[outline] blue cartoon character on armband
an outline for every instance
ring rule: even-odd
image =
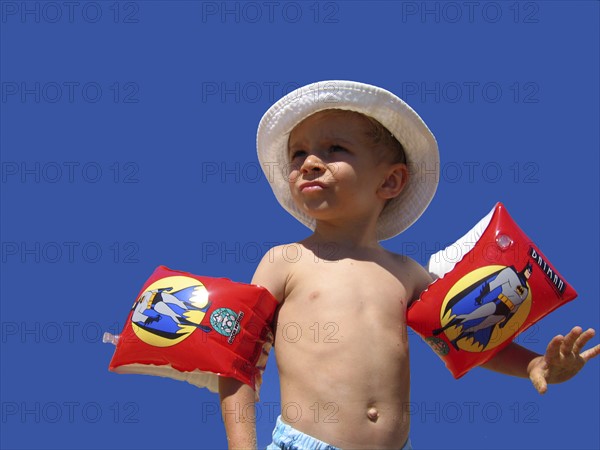
[[[208,332],[211,328],[200,324],[198,320],[191,320],[189,313],[196,311],[201,313],[200,320],[208,309],[209,305],[207,300],[202,301],[199,307],[199,302],[193,300],[204,293],[205,289],[200,286],[190,286],[174,291],[172,287],[159,288],[145,291],[134,304],[131,320],[137,326],[155,335],[168,339],[176,339],[181,337],[182,333],[189,332],[196,327]]]
[[[452,327],[460,327],[460,333],[449,341],[459,351],[459,341],[468,339],[479,347],[480,351],[485,350],[489,343],[495,327],[504,328],[519,309],[529,297],[530,291],[527,281],[530,277],[532,272],[532,265],[528,262],[524,269],[519,272],[512,266],[501,269],[463,290],[448,301],[443,311],[443,318],[450,314],[451,319],[440,328],[433,330],[434,337]]]

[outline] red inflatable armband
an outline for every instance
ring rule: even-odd
[[[273,335],[270,327],[278,302],[266,289],[255,285],[237,283],[224,278],[214,278],[199,276],[159,266],[143,286],[134,303],[116,347],[109,369],[113,372],[158,375],[186,381],[200,387],[206,387],[213,392],[218,392],[218,375],[235,378],[251,386],[258,393],[269,351],[273,341]]]
[[[539,249],[524,233],[512,219],[502,204],[498,203],[493,210],[462,238],[452,245],[430,257],[429,272],[440,278],[433,282],[408,309],[408,323],[436,352],[442,359],[455,378],[461,377],[474,367],[485,363],[523,331],[558,307],[575,298],[577,294],[551,264]]]

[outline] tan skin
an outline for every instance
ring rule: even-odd
[[[380,246],[375,237],[376,221],[386,201],[400,193],[408,177],[406,165],[376,156],[386,151],[377,147],[367,135],[367,122],[358,114],[345,111],[323,111],[307,118],[292,131],[289,141],[291,168],[290,189],[295,202],[317,222],[314,234],[302,242],[273,248],[259,264],[252,282],[266,287],[280,302],[275,327],[275,350],[281,385],[282,420],[300,431],[340,448],[398,449],[406,442],[410,427],[408,410],[410,379],[406,316],[407,306],[433,281],[425,269],[409,258],[391,253]],[[538,392],[545,393],[549,383],[563,382],[574,376],[587,361],[600,353],[600,345],[581,353],[595,332],[575,327],[566,337],[557,336],[550,343],[545,355],[539,355],[515,344],[510,345],[483,367],[515,376],[530,378]],[[230,448],[257,448],[253,408],[240,407],[247,415],[223,414]],[[220,390],[223,410],[234,411],[236,405],[247,405],[255,401],[252,389],[232,379],[220,378]]]

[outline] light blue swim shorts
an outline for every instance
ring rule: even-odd
[[[282,422],[281,417],[279,415],[273,434],[273,442],[268,446],[266,450],[340,450],[338,448],[321,441],[301,432]],[[401,450],[412,450],[410,439],[409,438]]]

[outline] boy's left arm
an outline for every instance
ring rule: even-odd
[[[584,332],[581,327],[574,327],[566,336],[556,335],[550,342],[544,355],[540,355],[516,344],[512,343],[500,352],[492,359],[481,366],[491,370],[518,377],[529,378],[538,392],[543,395],[547,390],[547,385],[567,381],[580,371],[586,362],[600,354],[600,344],[583,352],[580,351],[595,334],[594,329],[589,329]]]

